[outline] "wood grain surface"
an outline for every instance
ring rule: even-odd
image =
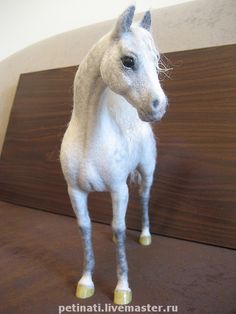
[[[167,115],[161,123],[153,126],[158,142],[158,166],[155,177],[150,205],[152,232],[170,236],[228,247],[236,248],[236,57],[236,45],[224,46],[165,54],[173,68],[170,79],[166,78],[163,82],[170,104]],[[61,172],[59,161],[60,143],[72,110],[72,87],[76,67],[64,68],[25,74],[20,77],[0,163],[0,199],[8,202],[68,215],[73,215],[67,194],[66,185]],[[106,193],[92,193],[89,200],[91,215],[95,222],[111,223],[111,205],[110,196]],[[140,214],[137,191],[131,187],[131,192],[127,220],[128,228],[140,229]]]
[[[0,314],[59,314],[58,305],[66,305],[77,304],[93,306],[95,304],[113,304],[113,293],[116,283],[116,271],[115,246],[111,239],[111,230],[109,226],[98,223],[93,223],[93,240],[96,263],[94,274],[95,293],[93,297],[83,300],[75,297],[76,284],[80,277],[83,264],[83,251],[79,231],[75,219],[18,206],[0,201],[0,241],[1,245],[0,256]],[[187,241],[154,235],[152,244],[149,248],[140,246],[137,241],[139,232],[128,230],[126,242],[129,267],[130,288],[133,292],[132,306],[148,304],[153,305],[178,305],[178,313],[185,314],[232,314],[236,312],[235,296],[236,278],[232,275],[235,271],[236,257],[236,251]],[[98,313],[88,309],[86,313]],[[85,313],[82,309],[75,313]],[[103,313],[114,313],[114,311],[106,311]],[[134,311],[127,311],[123,313],[134,313]],[[170,311],[165,311],[169,313],[177,313]],[[70,313],[69,310],[62,313]]]

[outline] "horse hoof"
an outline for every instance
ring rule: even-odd
[[[113,244],[114,242],[116,244],[117,243],[116,236],[114,234],[112,237]]]
[[[76,297],[81,299],[85,299],[91,297],[94,293],[95,289],[93,287],[85,286],[87,285],[78,284],[77,286],[76,293]]]
[[[151,244],[152,240],[151,241],[151,236],[142,236],[142,234],[139,238],[139,243],[144,246],[147,246]]]
[[[114,303],[118,305],[124,305],[129,304],[132,300],[132,292],[129,290],[115,290],[114,293]]]

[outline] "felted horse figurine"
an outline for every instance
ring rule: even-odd
[[[151,20],[150,11],[146,12],[143,18],[139,23],[132,25],[135,7],[130,5],[118,19],[113,30],[98,41],[88,53],[81,63],[75,76],[74,85],[74,103],[72,116],[62,142],[60,157],[63,173],[68,185],[68,193],[81,231],[84,250],[84,263],[83,274],[77,285],[76,296],[80,298],[86,298],[94,295],[94,285],[92,279],[92,275],[94,267],[94,256],[91,238],[91,222],[87,205],[88,194],[93,191],[107,191],[111,193],[113,213],[112,228],[116,244],[118,282],[114,292],[114,304],[127,304],[132,300],[132,295],[128,280],[128,268],[125,249],[125,235],[126,229],[125,218],[129,194],[127,180],[130,174],[138,173],[140,178],[140,186],[139,190],[142,208],[142,230],[139,240],[142,245],[149,245],[151,241],[149,226],[148,204],[156,161],[156,146],[154,136],[149,122],[159,121],[165,113],[167,105],[167,99],[161,87],[158,76],[160,55],[157,50],[150,32]]]

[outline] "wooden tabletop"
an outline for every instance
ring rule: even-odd
[[[58,305],[87,304],[112,304],[112,293],[116,285],[115,252],[114,244],[111,239],[111,228],[105,224],[93,223],[93,237],[95,250],[96,264],[94,279],[96,291],[93,297],[84,301],[75,298],[75,287],[81,273],[82,265],[82,251],[78,228],[74,218],[13,205],[0,201],[0,246],[0,314],[53,314],[58,312]],[[178,305],[179,313],[214,314],[235,313],[236,277],[235,269],[236,261],[236,252],[232,250],[181,240],[154,235],[152,245],[148,247],[142,247],[137,243],[138,233],[134,231],[127,231],[127,248],[129,267],[130,285],[133,291],[133,300],[132,305]]]

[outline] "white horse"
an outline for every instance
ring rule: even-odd
[[[113,211],[112,230],[116,241],[118,282],[114,292],[114,303],[119,304],[126,304],[130,302],[132,297],[128,282],[128,269],[125,250],[125,218],[128,200],[127,178],[131,174],[138,171],[140,178],[140,194],[143,211],[142,220],[142,231],[140,237],[140,243],[148,246],[151,242],[151,237],[149,229],[148,204],[156,160],[156,146],[154,136],[149,122],[159,121],[164,115],[167,105],[167,99],[160,85],[158,75],[160,55],[156,49],[150,32],[151,18],[150,11],[146,12],[141,22],[132,25],[135,7],[130,5],[118,19],[113,30],[95,44],[80,64],[74,80],[74,105],[71,119],[62,142],[60,157],[63,173],[67,182],[69,196],[81,230],[84,249],[84,265],[83,274],[78,283],[76,294],[78,298],[87,298],[94,294],[94,285],[92,279],[92,275],[94,267],[94,257],[91,239],[91,222],[87,206],[88,193],[94,191],[107,191],[111,193]]]

